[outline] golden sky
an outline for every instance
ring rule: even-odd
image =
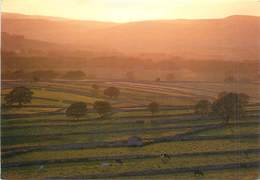
[[[187,19],[210,18],[220,18],[235,14],[246,15],[253,15],[260,16],[260,0],[1,0],[2,4],[2,10],[5,12],[12,12],[25,14],[42,15],[63,17],[75,19],[90,20],[109,21],[120,22],[137,21],[155,19],[176,19],[183,18]]]

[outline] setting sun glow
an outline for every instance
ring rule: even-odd
[[[119,22],[138,21],[156,19],[190,19],[213,18],[221,18],[236,14],[260,16],[260,2],[256,0],[22,0],[2,0],[2,8],[4,12],[22,13],[23,14],[35,15],[54,16],[75,19],[87,20],[110,21]]]

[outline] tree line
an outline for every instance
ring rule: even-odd
[[[200,100],[195,106],[195,112],[200,115],[203,116],[208,116],[212,114],[220,117],[223,118],[223,122],[224,124],[228,124],[231,120],[237,120],[246,115],[246,106],[248,105],[249,101],[249,96],[243,93],[223,92],[222,92],[214,99],[213,103],[208,100]]]
[[[249,96],[243,93],[225,92],[221,92],[213,101],[205,100],[201,100],[196,103],[194,107],[194,112],[199,115],[203,117],[211,115],[216,115],[223,119],[223,124],[228,124],[232,120],[237,120],[242,117],[246,115],[246,107],[249,102]],[[11,106],[16,103],[20,108],[25,104],[31,103],[33,92],[29,88],[22,86],[13,88],[4,98],[6,106]],[[88,110],[86,102],[74,102],[67,108],[65,112],[67,117],[72,117],[76,119],[83,117],[87,114]],[[105,117],[112,114],[112,105],[107,101],[96,101],[93,105],[93,109],[99,114],[101,118]],[[120,90],[115,87],[109,87],[104,90],[104,95],[110,98],[117,98],[120,94]],[[160,104],[156,102],[152,102],[147,105],[147,109],[154,115],[160,111]],[[93,84],[92,87],[95,92],[101,88],[97,85]]]

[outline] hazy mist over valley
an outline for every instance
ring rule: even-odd
[[[133,71],[140,80],[145,79],[152,80],[159,75],[164,80],[169,73],[175,73],[179,80],[208,80],[212,78],[218,80],[222,80],[227,74],[231,74],[235,76],[237,69],[241,73],[243,73],[244,79],[257,79],[260,45],[260,18],[253,16],[231,16],[223,19],[181,20],[168,20],[146,21],[123,23],[101,22],[94,21],[72,20],[60,18],[40,16],[35,16],[7,13],[2,13],[2,39],[3,65],[7,71],[10,68],[19,70],[19,67],[23,67],[29,70],[37,69],[37,65],[45,69],[50,69],[59,71],[71,69],[79,69],[85,71],[91,76],[103,78],[107,76],[110,72],[114,72],[110,78],[125,78],[124,71]],[[101,69],[93,72],[93,68]]]

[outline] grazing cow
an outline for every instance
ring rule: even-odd
[[[167,153],[164,153],[160,154],[160,157],[163,158],[170,159],[170,155],[166,154]]]
[[[169,160],[170,160],[170,156],[168,154],[164,153],[163,153],[161,154],[160,155],[161,161],[166,162]]]
[[[195,170],[194,172],[194,176],[204,176],[204,173],[200,170]]]
[[[38,170],[42,170],[44,167],[44,165],[41,165]]]
[[[111,166],[111,164],[107,162],[102,162],[101,165],[103,167]]]

